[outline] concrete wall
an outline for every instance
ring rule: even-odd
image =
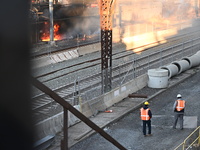
[[[78,49],[79,56],[91,53],[98,51],[102,50],[101,49],[101,43],[96,43],[94,44],[83,46],[82,45],[80,49]]]
[[[81,105],[81,108],[82,112],[85,116],[90,117],[97,114],[99,112],[103,111],[107,108],[119,102],[125,98],[130,94],[135,92],[141,89],[146,86],[148,81],[148,77],[146,73],[145,75],[140,76],[133,80],[132,80],[128,83],[124,84],[121,86],[97,98],[86,102]],[[45,137],[49,135],[54,135],[58,132],[62,131],[63,125],[63,112],[62,112],[54,116],[35,125],[36,128],[38,133],[37,134],[37,140],[38,140]],[[69,126],[70,126],[79,121],[79,119],[69,112],[68,115],[69,120],[68,121]],[[80,109],[79,106],[75,108]]]

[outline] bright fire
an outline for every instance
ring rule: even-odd
[[[141,52],[147,48],[149,48],[153,46],[155,46],[159,44],[164,43],[166,42],[165,38],[169,36],[171,36],[177,34],[177,30],[175,29],[170,29],[166,32],[165,30],[161,31],[157,31],[156,33],[152,32],[150,32],[134,36],[132,36],[126,37],[122,39],[125,44],[126,42],[126,46],[127,50],[131,50],[135,52],[136,53],[140,54]]]
[[[60,27],[59,24],[55,23],[57,24],[54,24],[54,41],[61,40],[61,34],[60,36],[59,31]],[[50,41],[50,35],[49,31],[45,30],[46,32],[43,33],[41,37],[41,40],[44,41]],[[45,22],[45,27],[44,25],[45,29],[49,29],[49,26],[47,22]]]
[[[197,9],[198,5],[193,1],[186,0],[181,2],[172,0],[161,1],[157,0],[151,0],[147,1],[143,0],[133,0],[135,1],[127,0],[119,0],[120,7],[116,7],[116,13],[113,18],[116,20],[115,24],[116,24],[113,28],[113,42],[117,43],[121,41],[126,45],[126,50],[131,50],[139,54],[144,50],[150,47],[166,42],[168,38],[173,36],[177,34],[181,30],[192,26],[192,21],[200,15]],[[116,15],[120,14],[120,18]]]

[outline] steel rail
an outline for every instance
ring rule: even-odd
[[[146,62],[146,60],[150,58],[148,57],[153,57],[157,55],[159,55],[157,51],[154,52],[148,55],[146,55],[136,60],[138,61],[137,63],[139,64],[136,70],[143,70],[143,68],[148,68],[149,63],[148,65]],[[115,74],[116,70],[120,69],[118,68],[123,68],[132,64],[133,62],[134,61],[130,61],[128,62],[123,64],[119,66],[113,68],[113,72],[114,72],[112,79],[116,81],[116,80],[120,80],[119,77],[127,73],[128,69],[123,70],[120,74]],[[62,96],[66,100],[73,96],[73,93],[69,93],[65,90],[73,87],[73,83],[70,84],[62,87],[53,90],[58,93],[63,93],[66,95]],[[91,85],[86,84],[83,86],[81,86],[81,93],[88,91],[91,88],[89,87],[94,87],[99,85],[101,81],[100,80],[101,73],[100,72],[95,75],[99,80],[96,80],[96,83],[91,83]],[[52,100],[48,101],[43,103],[43,104],[34,108],[34,110],[36,113],[38,109],[39,112],[41,112],[43,108],[48,107],[52,104]],[[169,52],[167,55],[163,55],[162,57],[164,60],[164,58],[166,59],[173,56],[171,55],[174,55],[180,53],[181,50],[176,50],[178,51],[173,52],[173,54]],[[94,76],[92,74],[91,76],[81,79],[80,82],[84,83],[86,80],[88,83],[91,77],[93,80]],[[151,64],[153,64],[157,62],[159,62],[160,57],[156,57],[156,59],[151,59]],[[38,100],[39,102],[41,98],[42,100],[47,95],[43,94],[38,97],[34,97],[34,99],[40,99]],[[163,50],[165,51],[173,49],[170,47],[165,49]],[[182,44],[178,44],[173,47],[178,47],[182,46]],[[190,43],[192,41],[196,40],[199,38],[192,40],[190,40],[190,42],[185,42],[186,43]],[[193,45],[191,45],[187,48],[195,46]],[[139,63],[139,61],[142,61],[143,59],[143,63]],[[196,46],[198,44],[197,42]],[[34,101],[33,103],[35,103]]]
[[[41,77],[47,76],[54,73],[61,71],[65,69],[68,69],[73,67],[89,63],[94,62],[92,63],[95,63],[90,65],[90,63],[87,67],[83,67],[79,66],[81,67],[78,69],[65,74],[62,74],[64,75],[62,76],[67,75],[74,72],[79,71],[83,69],[87,69],[88,67],[92,67],[97,65],[101,63],[99,62],[96,63],[96,61],[100,61],[100,55],[99,58],[89,60],[79,63],[78,63],[74,65],[70,65],[70,66],[55,70],[41,75],[35,76],[34,77],[40,80]],[[114,58],[113,59],[113,61],[118,59],[123,58],[126,56],[128,56],[131,54],[126,54],[127,52],[123,50],[120,50],[122,51],[113,54],[113,57],[116,55],[123,54],[125,55],[117,56]],[[128,51],[147,46],[153,45],[154,44],[159,43],[162,41],[158,41],[156,42],[155,42],[142,46],[132,49],[126,50]],[[58,77],[54,77],[54,78],[46,80],[41,81],[43,82],[46,82],[54,79]],[[190,36],[195,36],[193,35],[194,33],[197,34],[198,32],[197,30],[196,32],[190,33],[189,37]],[[181,39],[177,39],[177,36],[175,39],[177,40],[175,40],[173,40],[173,43],[178,41],[178,40],[182,40]],[[178,37],[181,38],[185,38],[184,36],[186,35],[182,35]],[[174,39],[174,37],[173,37],[169,39],[172,39],[170,40]],[[145,49],[144,51],[148,50],[149,49]],[[132,53],[132,55],[134,54],[136,53]],[[63,77],[61,76],[63,75],[59,76],[59,77]],[[113,52],[115,52],[114,50]]]

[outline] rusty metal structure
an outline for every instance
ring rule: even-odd
[[[111,90],[112,67],[112,16],[114,8],[115,2],[115,0],[99,0],[100,19],[101,35],[101,60],[102,78],[102,92],[107,92]]]

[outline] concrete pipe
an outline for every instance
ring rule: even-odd
[[[188,61],[186,60],[185,60],[181,59],[183,60],[173,62],[171,63],[177,65],[178,69],[179,69],[178,74],[179,74],[189,69],[190,69],[190,65]]]
[[[169,65],[161,67],[161,69],[164,69],[168,70],[168,78],[172,78],[171,77],[178,74],[179,70],[177,66],[178,65],[173,64],[169,64]]]
[[[189,57],[182,58],[182,60],[185,60],[189,62],[190,68],[200,65],[200,56],[197,55],[200,55],[200,53],[198,54],[196,54]]]
[[[199,57],[200,57],[200,51],[198,51],[198,52],[193,55],[195,55]]]
[[[168,71],[164,69],[151,69],[149,70],[148,71],[148,76],[149,78],[148,83],[148,87],[153,88],[166,88],[168,85]]]

